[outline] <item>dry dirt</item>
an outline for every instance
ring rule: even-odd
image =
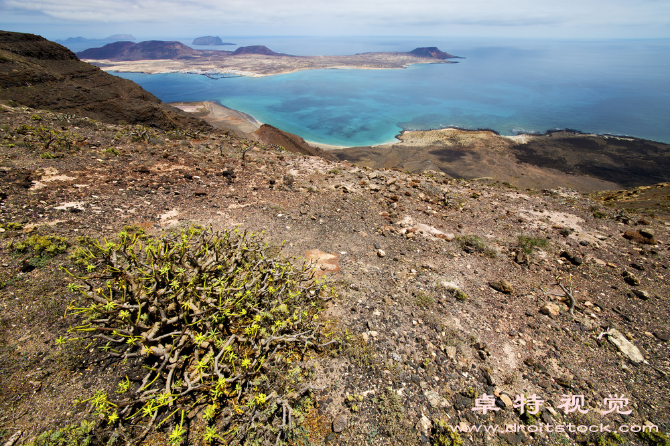
[[[82,418],[95,419],[86,406],[72,404],[75,398],[90,398],[99,388],[111,392],[125,374],[134,379],[134,364],[120,364],[96,349],[73,344],[58,348],[55,343],[77,319],[63,316],[71,295],[66,287],[71,279],[57,267],[70,261],[64,253],[52,258],[18,253],[10,246],[36,234],[65,237],[73,250],[78,235],[109,239],[126,225],[139,225],[151,234],[196,223],[217,229],[238,226],[261,232],[290,257],[327,256],[321,270],[338,291],[326,311],[338,330],[348,330],[352,337],[339,355],[313,358],[314,383],[325,388],[313,394],[316,406],[305,419],[303,444],[355,445],[438,444],[440,421],[459,427],[522,425],[524,432],[487,432],[454,434],[454,444],[477,445],[530,444],[534,445],[619,444],[613,435],[590,432],[529,432],[531,426],[608,424],[613,431],[625,425],[655,424],[663,436],[670,430],[669,264],[670,224],[666,217],[640,208],[628,213],[570,189],[522,190],[489,180],[456,180],[435,172],[417,173],[360,167],[286,152],[276,147],[254,146],[242,156],[245,141],[215,129],[189,138],[156,130],[148,140],[132,141],[128,126],[105,125],[77,118],[68,123],[58,114],[2,105],[0,112],[0,244],[0,380],[0,430],[2,443],[20,431],[16,446],[41,432]],[[40,157],[46,151],[32,130],[17,131],[21,125],[66,128],[88,137],[70,150],[49,149],[57,158]],[[602,333],[613,327],[620,332],[644,355],[641,363],[629,359]],[[544,400],[540,416],[527,418],[511,407],[517,395],[534,395]],[[611,394],[626,398],[630,414],[602,413]],[[566,413],[560,406],[564,396],[584,395],[584,410]],[[473,409],[484,394],[491,395],[497,409],[484,414]],[[636,433],[620,433],[626,444],[668,444],[652,443]],[[558,281],[575,292],[574,315]]]

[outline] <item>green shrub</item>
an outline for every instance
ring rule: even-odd
[[[459,433],[453,430],[447,422],[439,420],[433,425],[431,432],[431,444],[435,446],[459,446],[463,445],[463,441]]]
[[[117,149],[114,147],[110,147],[106,149],[105,149],[104,153],[111,154],[116,156],[121,155],[121,152]]]
[[[67,239],[63,237],[34,235],[22,242],[10,244],[10,248],[17,253],[23,253],[30,247],[35,253],[50,256],[54,256],[67,250],[68,244]]]
[[[0,224],[0,228],[2,228],[8,230],[22,230],[24,226],[20,223],[16,222],[8,222],[10,223]]]
[[[43,119],[40,115],[36,114],[34,114],[31,116],[31,120],[36,121],[38,122],[43,120]]]
[[[518,246],[523,252],[527,254],[531,254],[536,248],[548,248],[548,241],[546,238],[538,237],[533,237],[522,235],[518,236]]]
[[[40,157],[43,159],[53,159],[57,157],[53,154],[49,152],[45,152],[40,155]]]
[[[119,233],[117,241],[97,241],[83,237],[78,255],[87,271],[96,270],[94,277],[80,278],[86,284],[69,283],[68,289],[84,296],[89,305],[71,306],[68,311],[88,317],[87,323],[70,329],[86,337],[97,336],[102,340],[99,348],[121,359],[142,358],[146,375],[139,386],[125,379],[119,383],[118,398],[100,390],[86,402],[112,425],[121,425],[126,432],[140,432],[149,425],[157,429],[171,426],[170,443],[178,444],[187,437],[190,423],[182,424],[185,414],[190,418],[206,407],[201,417],[206,426],[205,435],[211,440],[215,436],[224,444],[237,444],[238,433],[244,432],[245,444],[263,444],[289,438],[286,414],[301,404],[310,389],[304,383],[310,371],[299,367],[305,354],[319,352],[338,341],[322,334],[320,317],[325,287],[313,280],[309,268],[295,269],[286,259],[271,256],[256,234],[231,230],[215,232],[208,228],[192,227],[151,238],[131,227]],[[58,339],[61,346],[69,339]]]

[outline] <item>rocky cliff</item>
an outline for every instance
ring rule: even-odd
[[[149,125],[165,129],[176,128],[205,128],[207,124],[165,104],[133,82],[106,73],[94,66],[80,61],[74,53],[62,46],[35,35],[0,31],[0,99],[9,99],[30,107],[89,117],[111,123],[125,122]]]

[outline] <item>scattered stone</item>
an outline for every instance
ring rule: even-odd
[[[570,388],[572,387],[572,383],[570,378],[560,376],[555,378],[556,383],[557,383],[563,387]]]
[[[642,265],[635,263],[631,263],[630,266],[632,268],[641,271],[645,271],[645,267]]]
[[[632,286],[636,286],[640,285],[640,281],[634,274],[627,271],[622,272],[622,278],[623,276],[625,282],[630,285]]]
[[[444,408],[448,406],[448,401],[440,395],[437,391],[431,390],[424,390],[424,394],[430,405],[434,408]]]
[[[348,424],[348,420],[346,414],[341,414],[343,415],[340,415],[336,418],[335,419],[332,424],[332,429],[334,433],[340,433],[346,429]]]
[[[203,189],[197,189],[194,193],[195,196],[203,196],[207,195],[207,191]]]
[[[314,275],[318,277],[322,276],[328,273],[334,273],[340,271],[339,258],[336,254],[329,254],[317,249],[305,252],[305,256],[308,264],[314,268]]]
[[[670,341],[670,332],[653,331],[653,335],[656,337],[660,340],[666,342]]]
[[[513,432],[502,432],[504,433],[499,433],[498,435],[510,444],[514,446],[522,443],[524,441],[523,440],[520,436]]]
[[[639,229],[638,232],[644,237],[648,239],[654,239],[654,234],[650,229],[646,228],[642,229]]]
[[[472,399],[467,397],[460,394],[455,394],[454,397],[454,408],[459,411],[472,408],[472,403],[473,403]]]
[[[445,350],[445,354],[446,354],[448,358],[455,361],[457,357],[457,348],[454,346],[448,346],[443,350]]]
[[[513,402],[511,398],[507,394],[503,393],[500,396],[500,398],[504,404],[507,409],[512,409],[513,405]]]
[[[571,253],[567,251],[564,251],[560,253],[560,257],[564,258],[574,265],[579,266],[583,263],[583,259],[579,256]]]
[[[632,292],[633,294],[643,300],[647,300],[651,297],[648,292],[647,292],[643,290],[633,289]]]
[[[540,310],[541,313],[549,316],[554,317],[558,316],[560,313],[560,307],[557,305],[553,303],[546,303]]]
[[[643,229],[642,231],[636,231],[632,230],[626,231],[622,236],[627,239],[635,242],[641,244],[657,244],[653,237],[653,233],[649,231]],[[651,235],[651,237],[647,237],[641,233],[644,232],[648,235]]]
[[[484,367],[482,371],[482,375],[486,383],[490,386],[494,386],[495,382],[494,378],[491,373],[491,369],[488,367]]]
[[[377,252],[378,257],[382,258],[386,256],[386,254],[384,250],[380,249],[378,249]]]
[[[638,348],[633,344],[620,332],[616,328],[611,328],[597,336],[599,339],[606,335],[611,343],[617,346],[621,352],[633,362],[638,363],[644,361],[644,357]]]
[[[518,251],[515,256],[515,262],[519,264],[524,264],[528,263],[528,256],[522,251]]]
[[[424,414],[423,413],[418,423],[417,427],[423,436],[428,437],[430,434],[432,426],[432,423],[430,419]]]
[[[511,294],[515,291],[514,290],[511,284],[504,280],[500,280],[502,281],[497,281],[489,282],[489,286],[498,291],[504,294]]]

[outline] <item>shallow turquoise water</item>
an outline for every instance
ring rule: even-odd
[[[153,75],[124,73],[118,75],[133,80],[166,102],[213,100],[252,115],[261,121],[319,143],[352,146],[379,144],[390,141],[403,129],[423,129],[453,126],[465,128],[489,128],[504,134],[523,132],[541,132],[555,128],[569,128],[589,132],[628,135],[670,143],[670,40],[580,42],[570,41],[513,41],[493,44],[484,40],[459,39],[437,43],[442,50],[467,58],[456,64],[416,65],[400,70],[317,70],[257,78],[244,77],[214,80],[200,75],[172,74]],[[412,49],[424,42],[369,38],[369,51],[395,51]],[[278,39],[275,46],[266,38],[266,45],[275,50],[295,54],[305,54],[299,39]],[[345,53],[350,42],[328,42],[330,54]],[[366,43],[356,42],[357,50]]]

